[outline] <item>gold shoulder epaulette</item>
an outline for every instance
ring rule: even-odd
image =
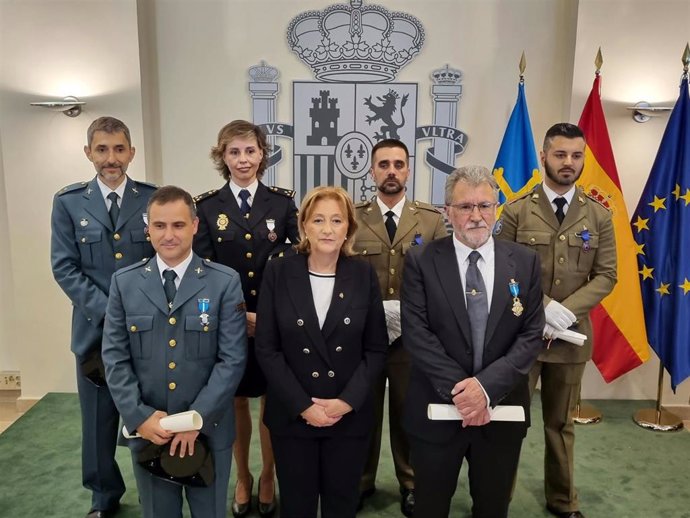
[[[291,190],[276,186],[272,186],[268,188],[270,191],[275,193],[280,194],[289,198],[294,198],[295,192],[294,190]]]
[[[608,199],[601,194],[595,194],[591,192],[584,192],[584,195],[589,199],[595,202],[600,205],[608,211],[612,210]]]
[[[194,202],[197,203],[215,195],[220,191],[217,189],[212,189],[204,193],[198,195],[193,198]]]
[[[89,182],[85,181],[80,182],[74,183],[64,187],[57,192],[58,196],[62,195],[66,193],[81,189],[87,186]]]

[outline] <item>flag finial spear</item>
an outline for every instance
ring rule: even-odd
[[[519,64],[520,78],[520,82],[524,84],[524,74],[526,67],[526,62],[525,53],[523,49]]]
[[[683,69],[685,76],[686,74],[687,76],[690,63],[690,44],[686,43],[686,46],[682,57]]]
[[[595,73],[597,76],[600,74],[600,70],[603,64],[603,59],[601,51],[601,47],[599,47],[594,62],[596,68]]]

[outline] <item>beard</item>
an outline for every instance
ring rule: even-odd
[[[558,185],[566,186],[570,186],[576,183],[576,182],[582,174],[583,168],[578,171],[571,167],[564,167],[556,171],[551,167],[549,163],[545,161],[544,166],[545,172],[548,178]],[[565,172],[571,172],[571,177],[562,177],[558,174],[562,171]]]
[[[400,193],[404,188],[404,186],[397,179],[393,178],[388,178],[377,187],[379,191],[385,194],[391,195]]]

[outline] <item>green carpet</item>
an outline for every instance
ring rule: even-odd
[[[605,414],[601,424],[577,427],[576,476],[583,513],[589,518],[618,518],[637,517],[690,518],[690,433],[685,431],[664,434],[641,429],[630,419],[635,410],[651,406],[652,402],[634,401],[597,401],[596,406]],[[0,518],[36,517],[82,518],[88,510],[91,496],[80,485],[80,426],[78,400],[75,394],[49,394],[0,436]],[[510,513],[512,517],[548,517],[543,501],[543,446],[539,400],[534,398],[533,423],[523,447],[518,481]],[[384,443],[376,495],[369,499],[358,518],[400,517],[398,494],[388,444]],[[133,478],[129,453],[125,448],[118,448],[118,457],[128,489],[119,518],[134,518],[139,516],[136,487]],[[464,467],[453,505],[451,517],[470,517],[466,467]],[[258,475],[259,451],[255,443],[252,470]]]

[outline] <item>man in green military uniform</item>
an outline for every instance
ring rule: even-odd
[[[407,199],[405,195],[405,187],[409,174],[409,151],[403,142],[393,139],[386,139],[377,143],[372,150],[371,175],[377,187],[377,195],[370,200],[356,205],[356,218],[359,226],[355,238],[354,250],[372,265],[377,273],[386,312],[390,344],[386,357],[385,369],[374,384],[374,398],[377,417],[377,426],[372,440],[368,462],[360,485],[361,497],[360,503],[375,491],[375,481],[380,451],[386,379],[389,385],[389,415],[391,448],[401,495],[401,510],[405,516],[412,516],[414,505],[414,477],[409,458],[409,446],[406,435],[401,425],[404,400],[409,378],[410,362],[400,338],[400,287],[404,257],[410,248],[448,235],[442,215],[432,205]]]
[[[524,196],[506,205],[494,232],[498,238],[515,241],[536,249],[541,259],[546,324],[544,332],[545,347],[530,373],[530,391],[534,391],[537,381],[541,376],[541,394],[544,422],[545,446],[545,489],[547,509],[556,516],[563,518],[582,518],[573,476],[574,452],[574,424],[571,416],[577,402],[586,361],[592,357],[592,328],[589,313],[613,288],[616,282],[616,256],[614,232],[610,212],[574,184],[584,170],[585,138],[579,127],[566,123],[558,123],[547,131],[540,157],[545,170],[544,182]],[[587,335],[587,339],[582,347],[557,338],[558,334],[568,329]]]

